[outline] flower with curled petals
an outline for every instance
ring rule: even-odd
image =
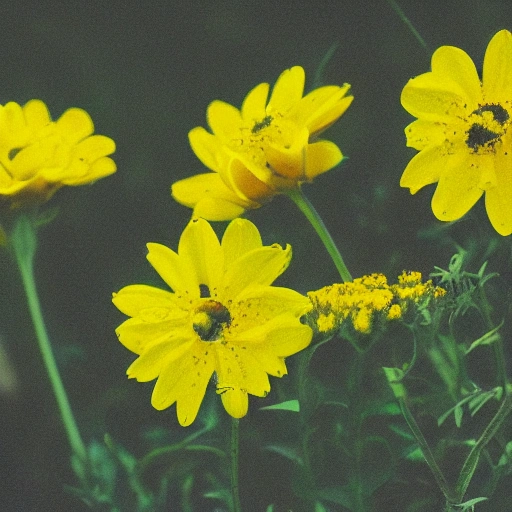
[[[420,151],[407,165],[400,182],[401,186],[408,187],[413,194],[424,186],[438,182],[432,201],[432,210],[438,219],[446,221],[457,220],[467,213],[485,193],[485,205],[490,222],[498,233],[505,236],[512,233],[512,113],[512,34],[506,30],[501,30],[491,39],[485,54],[481,82],[472,59],[459,48],[448,46],[440,47],[432,56],[432,70],[410,80],[403,89],[401,101],[405,109],[418,119],[406,127],[407,145]]]
[[[36,203],[45,203],[62,186],[73,186],[91,183],[114,172],[116,168],[115,163],[108,156],[116,150],[113,139],[100,135],[92,135],[95,128],[90,117],[84,110],[77,108],[70,108],[56,121],[52,121],[46,106],[41,100],[32,100],[23,106],[13,102],[0,107],[0,202],[6,203],[13,208]]]
[[[129,317],[116,331],[121,343],[139,356],[127,371],[129,377],[142,381],[157,380],[152,396],[152,405],[160,411],[176,403],[178,420],[181,425],[188,427],[195,419],[209,382],[214,372],[217,391],[227,412],[235,418],[243,417],[248,411],[248,394],[263,397],[271,390],[268,375],[280,377],[287,373],[284,358],[304,349],[311,342],[312,330],[299,319],[310,307],[306,297],[290,289],[271,286],[272,282],[287,268],[291,258],[291,247],[263,246],[258,229],[248,220],[236,219],[229,224],[220,243],[209,222],[195,218],[188,225],[181,236],[177,252],[157,243],[148,244],[148,260],[173,292],[144,285],[128,285],[113,296],[113,303]]]
[[[350,85],[319,87],[303,97],[305,74],[302,67],[296,66],[283,72],[278,79],[268,102],[269,83],[261,83],[247,95],[240,110],[222,101],[214,101],[208,106],[207,117],[212,134],[202,127],[193,128],[189,134],[190,144],[197,157],[214,172],[198,175],[176,182],[172,187],[173,197],[179,202],[194,209],[194,215],[211,220],[229,220],[241,215],[245,210],[257,208],[279,194],[294,189],[336,166],[342,159],[342,153],[333,142],[314,139],[334,122],[345,112],[354,97],[347,95]]]

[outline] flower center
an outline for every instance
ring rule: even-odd
[[[269,115],[268,115],[260,122],[255,123],[251,131],[252,135],[257,133],[263,129],[271,125],[272,121],[273,121],[273,117]]]
[[[203,302],[197,307],[193,316],[193,329],[198,334],[202,341],[210,342],[219,340],[222,336],[224,328],[229,326],[231,322],[231,316],[228,310],[224,305],[217,301],[209,299]]]
[[[472,123],[470,127],[467,131],[466,145],[476,153],[481,148],[488,149],[492,149],[496,143],[500,141],[502,136],[505,134],[510,116],[506,109],[498,104],[486,104],[473,111],[469,117],[469,121]]]

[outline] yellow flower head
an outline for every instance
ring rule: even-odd
[[[84,110],[76,108],[69,109],[56,121],[52,121],[46,106],[41,100],[32,100],[22,107],[13,101],[0,107],[0,201],[9,203],[11,207],[17,207],[32,203],[41,203],[47,201],[60,188],[65,185],[72,186],[87,184],[113,173],[116,169],[115,163],[107,156],[115,151],[115,145],[112,139],[99,135],[93,135],[94,129],[92,120]]]
[[[488,45],[484,60],[482,82],[470,57],[458,47],[442,46],[432,55],[432,70],[410,80],[403,89],[401,100],[405,109],[418,119],[406,127],[407,145],[420,151],[408,164],[401,179],[401,186],[408,187],[413,194],[426,185],[438,182],[432,201],[432,209],[437,218],[444,221],[453,221],[465,215],[485,192],[486,211],[495,230],[502,235],[509,235],[512,231],[512,132],[509,128],[512,120],[512,34],[504,29],[495,35]]]
[[[296,66],[283,72],[278,79],[268,102],[269,84],[263,83],[255,87],[246,97],[240,110],[222,101],[214,101],[208,106],[207,117],[212,134],[200,126],[190,131],[189,136],[191,147],[197,156],[213,173],[202,174],[176,182],[172,187],[173,197],[179,202],[194,209],[195,215],[211,220],[230,220],[240,215],[246,210],[260,207],[275,195],[297,187],[336,166],[342,160],[342,153],[334,143],[322,140],[313,141],[316,136],[336,121],[345,111],[352,101],[353,96],[346,96],[350,85],[319,87],[303,97],[305,74],[302,67]]]
[[[128,376],[144,382],[158,379],[152,393],[152,406],[161,411],[176,402],[178,420],[182,426],[190,425],[196,417],[208,383],[214,373],[217,391],[227,412],[235,418],[243,417],[248,411],[248,394],[263,397],[271,390],[268,375],[280,377],[288,373],[283,359],[303,349],[311,342],[311,328],[301,323],[300,317],[310,307],[308,298],[292,290],[270,285],[287,267],[291,258],[291,247],[263,246],[258,229],[248,220],[237,219],[229,224],[220,243],[209,222],[194,218],[185,229],[180,239],[178,252],[156,243],[148,244],[148,260],[173,292],[144,285],[128,285],[113,296],[113,303],[129,317],[116,331],[121,343],[139,356],[127,371]]]
[[[318,332],[330,334],[338,330],[345,321],[349,320],[356,331],[366,334],[371,333],[373,321],[378,318],[388,321],[400,319],[411,304],[432,298],[436,299],[443,296],[447,292],[439,287],[435,287],[430,280],[423,282],[421,272],[404,272],[398,278],[398,284],[389,285],[385,275],[376,273],[364,276],[342,284],[334,284],[308,293],[312,306],[309,316],[313,321]]]

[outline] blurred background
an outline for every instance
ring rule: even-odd
[[[347,112],[324,136],[337,143],[349,159],[304,189],[331,231],[353,276],[382,271],[394,277],[404,269],[416,269],[428,274],[435,264],[446,268],[456,242],[467,247],[477,232],[491,243],[497,238],[480,206],[446,232],[446,226],[435,220],[429,206],[434,187],[428,187],[414,196],[399,187],[400,175],[415,151],[405,147],[404,127],[413,119],[400,106],[400,92],[409,78],[429,70],[431,53],[442,44],[464,48],[480,68],[487,43],[498,29],[512,28],[512,4],[507,0],[450,0],[423,2],[400,0],[401,7],[429,46],[425,50],[386,0],[367,2],[336,0],[294,1],[246,0],[132,1],[118,2],[4,2],[0,8],[0,103],[43,99],[55,120],[69,107],[81,107],[91,114],[97,132],[115,139],[118,173],[89,187],[61,189],[51,202],[60,209],[56,220],[41,230],[36,273],[47,324],[70,399],[85,438],[101,440],[106,431],[137,454],[139,433],[154,425],[178,430],[174,407],[159,414],[150,407],[151,384],[142,385],[127,380],[124,372],[134,357],[118,343],[113,329],[125,319],[111,304],[111,293],[130,283],[162,284],[145,259],[147,241],[175,246],[191,212],[173,201],[168,190],[173,182],[205,170],[189,148],[187,134],[192,127],[206,124],[205,109],[212,100],[221,99],[239,107],[246,93],[261,81],[273,83],[283,70],[297,64],[306,68],[307,87],[350,82],[355,100]],[[67,442],[37,347],[19,279],[8,253],[0,253],[0,340],[8,378],[0,391],[0,500],[5,511],[82,511],[81,504],[64,491],[62,483],[74,484]],[[291,243],[295,252],[291,267],[278,283],[306,292],[337,281],[337,273],[312,229],[288,199],[278,196],[271,204],[247,216],[260,227],[265,243]],[[317,83],[314,76],[324,56],[334,50]],[[493,268],[508,273],[498,255]]]

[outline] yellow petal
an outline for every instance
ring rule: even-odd
[[[168,333],[168,336],[151,344],[149,347],[145,348],[138,358],[131,364],[127,371],[128,378],[134,378],[140,382],[147,382],[153,380],[159,376],[165,366],[170,364],[173,361],[182,358],[185,354],[189,353],[193,345],[196,341],[192,339],[182,338],[170,338]]]
[[[283,178],[287,180],[292,180],[292,184],[298,181],[304,181],[306,178],[305,174],[306,168],[306,155],[309,133],[306,128],[303,128],[294,135],[292,145],[288,147],[276,144],[277,145],[269,144],[265,149],[265,154],[268,165],[272,171],[271,176],[275,175],[279,178]],[[273,180],[268,183],[271,185]]]
[[[194,273],[198,288],[201,284],[208,285],[213,296],[214,290],[221,285],[223,273],[224,265],[223,255],[219,241],[215,232],[209,223],[205,220],[201,218],[197,218],[191,220],[181,235],[178,248],[179,257],[188,263],[190,277],[191,281]]]
[[[265,202],[272,198],[276,192],[267,182],[271,182],[272,173],[267,168],[261,169],[256,166],[252,166],[258,170],[257,176],[246,167],[247,162],[253,163],[250,157],[242,160],[234,156],[223,176],[229,186],[242,201],[242,204],[251,205],[251,203],[260,203]]]
[[[443,146],[435,146],[426,149],[415,155],[408,164],[402,175],[400,182],[401,187],[410,188],[411,194],[415,194],[417,191],[425,186],[438,181],[440,177],[442,170],[448,161],[458,157],[454,155],[447,155]]]
[[[114,173],[117,169],[116,164],[111,158],[105,157],[101,157],[90,164],[87,168],[86,172],[81,175],[77,172],[75,176],[71,168],[71,176],[62,178],[62,183],[66,185],[71,185],[75,186],[94,182],[98,179],[105,177]],[[81,162],[82,166],[85,163]],[[79,161],[75,163],[81,163]]]
[[[305,80],[305,73],[303,68],[298,65],[284,71],[277,80],[267,107],[267,113],[271,115],[276,111],[282,114],[287,112],[302,98]]]
[[[226,389],[221,395],[222,402],[225,409],[233,418],[240,418],[244,417],[247,413],[248,409],[248,397],[247,392],[243,391],[239,389]]]
[[[8,102],[0,111],[0,147],[5,148],[8,150],[25,146],[29,142],[31,135],[26,123],[21,106],[14,102]]]
[[[267,339],[268,346],[272,348],[275,354],[280,357],[288,357],[304,349],[310,344],[312,337],[312,332],[311,328],[296,321],[294,324],[290,317],[289,324],[288,326],[284,321],[281,326],[269,332]]]
[[[42,129],[48,125],[51,121],[48,109],[44,102],[40,100],[32,100],[27,103],[23,106],[23,111],[27,125],[34,131],[38,131]]]
[[[309,182],[317,176],[331,169],[340,163],[343,157],[341,152],[337,145],[329,141],[318,141],[307,146],[306,163],[306,177]]]
[[[486,102],[497,102],[504,103],[510,101],[510,89],[512,85],[512,34],[507,30],[501,30],[494,35],[487,48],[484,59],[483,68],[483,79],[485,98]]]
[[[219,138],[206,131],[203,127],[196,127],[189,132],[189,141],[192,149],[201,162],[207,167],[212,170],[218,172],[222,171],[227,165],[229,161],[229,155],[225,152],[224,147]]]
[[[267,318],[271,318],[284,313],[292,314],[298,317],[307,312],[311,306],[310,300],[303,295],[291,289],[273,286],[263,285],[254,285],[245,289],[242,293],[237,296],[237,301],[246,303],[251,308],[255,303],[262,319]]]
[[[155,243],[147,243],[148,252],[147,258],[153,267],[161,277],[170,287],[175,292],[183,293],[187,291],[191,299],[198,298],[200,294],[195,275],[190,269],[188,262],[179,256],[171,249],[163,245]]]
[[[269,83],[261,83],[250,91],[244,100],[241,111],[243,119],[247,123],[262,122],[260,121],[266,117],[266,105],[269,89]]]
[[[485,203],[488,216],[495,230],[502,236],[509,236],[512,232],[512,152],[508,151],[506,155],[503,152],[497,153],[495,165],[496,171],[496,186],[487,190],[485,196]]]
[[[445,132],[446,126],[441,124],[429,121],[425,121],[420,119],[413,122],[405,128],[405,132],[407,140],[407,146],[412,147],[418,150],[422,150],[430,146],[436,145],[441,146],[446,138]]]
[[[207,113],[207,117],[208,123],[212,131],[216,136],[220,137],[222,142],[230,143],[242,127],[242,119],[240,111],[231,105],[222,101],[215,100],[208,106]]]
[[[432,209],[434,214],[439,220],[448,221],[456,220],[462,217],[471,209],[481,196],[483,192],[479,186],[482,174],[482,170],[475,166],[471,167],[471,157],[459,153],[460,156],[452,155],[452,159],[444,158],[444,168],[432,200]],[[477,162],[483,159],[477,157]]]
[[[403,107],[414,116],[429,121],[450,122],[453,117],[466,118],[472,111],[478,107],[478,104],[473,103],[461,86],[452,80],[440,76],[431,72],[428,72],[408,81],[403,90],[401,96],[401,102]]]
[[[212,197],[207,197],[198,202],[194,210],[194,216],[203,218],[212,221],[228,221],[240,216],[244,213],[247,208],[233,202],[220,199],[215,199]],[[259,207],[259,205],[251,206],[251,208]]]
[[[74,144],[90,135],[94,132],[94,126],[92,120],[87,112],[78,108],[70,108],[60,117],[56,124],[62,137],[70,143]]]
[[[227,227],[224,233],[221,244],[224,255],[226,268],[249,251],[262,247],[262,242],[260,234],[256,226],[250,221],[243,219],[234,219]]]
[[[89,163],[93,162],[101,157],[109,155],[115,152],[116,148],[115,142],[111,138],[101,135],[93,135],[79,142],[75,149],[75,155],[76,157]]]
[[[442,79],[450,80],[459,85],[464,91],[466,95],[474,105],[482,103],[482,93],[480,80],[475,66],[473,62],[466,52],[456,47],[448,46],[444,46],[437,49],[432,56],[432,72],[438,77]]]
[[[246,287],[258,284],[265,285],[270,285],[288,266],[291,259],[291,248],[288,244],[286,249],[282,249],[278,244],[271,246],[267,246],[247,252],[230,266],[224,277],[224,288],[229,291],[229,295],[234,298],[238,296]]]
[[[138,315],[142,309],[159,307],[168,308],[173,308],[177,307],[177,301],[174,294],[164,290],[150,286],[144,285],[130,285],[123,288],[117,293],[113,294],[113,302],[120,311],[127,315],[132,317]]]

